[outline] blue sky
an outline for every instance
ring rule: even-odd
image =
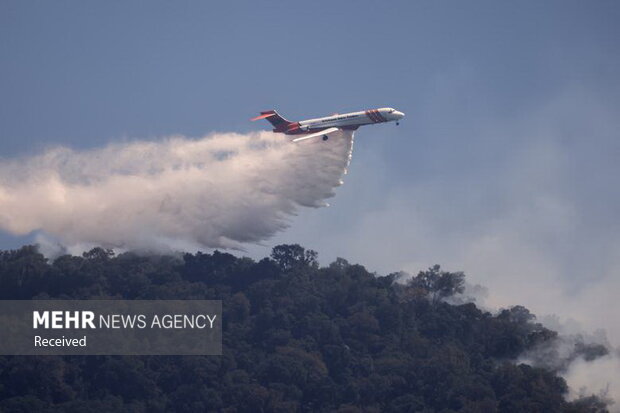
[[[52,2],[2,1],[0,5],[0,153],[5,159],[32,154],[57,144],[86,149],[129,139],[155,139],[172,134],[199,136],[215,131],[246,132],[267,126],[247,121],[259,111],[276,108],[291,120],[371,107],[392,106],[408,114],[401,126],[383,125],[358,130],[351,168],[329,209],[303,210],[288,230],[261,246],[250,247],[248,253],[260,257],[278,242],[296,242],[317,250],[325,263],[339,255],[383,273],[402,269],[414,272],[437,262],[453,270],[464,270],[473,282],[488,286],[492,293],[491,304],[524,303],[539,312],[559,312],[590,325],[607,310],[606,292],[618,292],[620,273],[620,196],[617,183],[620,153],[617,116],[620,106],[619,3],[558,1],[396,2],[345,1],[331,2]],[[30,239],[1,234],[0,247],[14,249]]]
[[[389,104],[407,111],[409,123],[401,133],[410,137],[406,150],[419,147],[421,113],[436,93],[438,77],[453,77],[464,71],[470,76],[469,85],[476,95],[454,95],[454,104],[460,106],[459,117],[447,116],[433,132],[441,134],[472,115],[514,116],[563,87],[568,80],[587,81],[612,86],[601,81],[617,72],[618,8],[612,1],[587,5],[582,2],[523,2],[515,3],[481,2],[317,2],[312,4],[289,2],[102,2],[98,3],[5,1],[0,6],[1,87],[0,114],[3,154],[12,155],[54,142],[85,148],[125,136],[141,137],[175,133],[198,135],[210,130],[243,131],[257,127],[246,120],[260,109],[276,107],[292,118]],[[400,145],[385,145],[391,157],[403,152]]]

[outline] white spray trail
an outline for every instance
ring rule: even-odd
[[[179,245],[212,248],[242,248],[242,243],[256,243],[287,227],[291,216],[295,214],[299,206],[318,207],[327,205],[324,200],[333,196],[351,157],[353,133],[334,134],[327,142],[316,138],[293,145],[288,137],[267,132],[246,134],[215,134],[196,140],[177,135],[158,142],[137,142],[112,144],[104,148],[86,151],[57,148],[35,157],[0,162],[0,228],[14,234],[25,234],[38,230],[67,246],[91,244],[130,249],[176,249]]]

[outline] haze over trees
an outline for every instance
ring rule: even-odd
[[[516,362],[522,354],[555,341],[558,334],[542,326],[527,309],[519,305],[494,314],[478,309],[474,303],[451,305],[445,299],[463,291],[465,274],[444,271],[437,265],[402,283],[399,274],[379,276],[341,258],[323,268],[318,265],[317,254],[298,245],[281,245],[274,248],[271,257],[256,261],[219,252],[188,254],[178,257],[126,253],[116,256],[110,251],[98,247],[79,257],[66,255],[49,262],[32,246],[0,253],[0,299],[82,299],[93,298],[142,299],[217,299],[223,301],[223,356],[82,356],[0,357],[0,412],[154,412],[177,411],[273,412],[318,411],[364,412],[605,412],[606,401],[592,395],[570,403],[565,399],[568,387],[553,367],[539,368]],[[574,352],[594,359],[607,353],[606,348],[582,344]]]

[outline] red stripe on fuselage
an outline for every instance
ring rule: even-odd
[[[375,110],[370,110],[369,112],[372,119],[375,124],[376,122],[377,124],[378,120],[374,111]]]
[[[380,122],[385,122],[386,120],[380,112],[379,110],[375,109],[375,112]]]
[[[379,122],[378,121],[378,118],[376,116],[374,112],[374,110],[367,110],[366,113],[369,118],[375,123]]]
[[[377,111],[378,110],[375,109],[371,110],[371,112],[373,114],[373,118],[374,118],[376,123],[380,122],[380,119],[378,115],[377,116]]]
[[[287,126],[286,134],[293,134],[300,133],[299,131],[300,127],[300,123],[299,122],[295,122],[288,125]]]

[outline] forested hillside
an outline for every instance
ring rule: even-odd
[[[168,411],[287,412],[304,411],[381,412],[580,412],[605,411],[605,402],[592,396],[570,403],[566,401],[567,384],[556,372],[515,362],[524,352],[557,340],[557,334],[537,323],[528,310],[518,305],[495,314],[479,310],[475,304],[451,305],[444,299],[463,291],[464,274],[444,272],[437,265],[409,280],[400,280],[398,274],[379,276],[340,258],[325,268],[318,265],[316,254],[297,245],[276,246],[271,257],[256,261],[219,252],[164,256],[141,256],[127,252],[118,256],[98,247],[80,257],[66,255],[49,262],[32,246],[0,253],[0,299],[59,299],[115,298],[134,299],[216,299],[224,301],[224,356],[139,356],[0,357],[0,410],[4,412],[161,412]],[[593,358],[606,353],[606,349],[582,346],[579,350]]]

